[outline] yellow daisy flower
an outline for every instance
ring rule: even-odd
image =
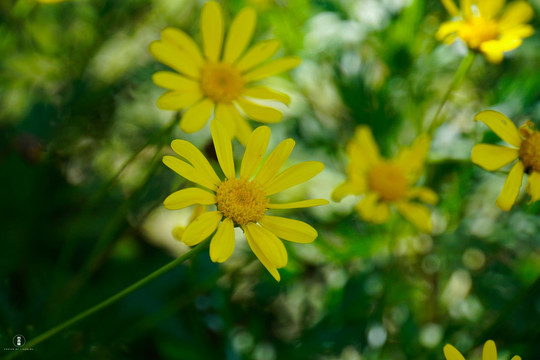
[[[455,19],[441,24],[435,38],[449,44],[459,37],[466,43],[469,49],[483,53],[491,63],[500,63],[503,58],[503,53],[514,49],[520,46],[524,38],[531,36],[534,32],[533,26],[527,25],[534,15],[532,7],[526,1],[513,1],[504,8],[505,0],[460,0],[460,9],[455,5],[454,0],[441,0],[447,10]]]
[[[365,194],[362,200],[356,205],[356,209],[361,217],[366,221],[377,223],[383,223],[389,218],[392,205],[409,221],[422,231],[431,232],[431,212],[427,207],[411,200],[417,199],[432,205],[437,204],[438,196],[430,188],[413,186],[419,179],[423,171],[424,164],[430,144],[430,139],[426,136],[419,137],[410,147],[401,149],[397,156],[391,160],[383,159],[369,127],[360,125],[356,130],[354,139],[348,144],[346,151],[349,158],[349,164],[347,168],[347,180],[335,189],[332,195],[333,201],[339,201],[348,194],[360,195]]]
[[[497,350],[494,341],[488,340],[485,344],[483,348],[482,359],[485,360],[498,360],[497,354]],[[446,360],[466,360],[463,356],[456,348],[451,345],[447,344],[443,350]],[[510,360],[521,360],[521,357],[516,355]]]
[[[514,147],[512,148],[498,145],[480,144],[474,146],[471,155],[472,162],[489,171],[495,171],[518,159],[511,169],[500,194],[496,201],[499,208],[505,211],[509,211],[513,205],[519,193],[524,173],[529,175],[526,191],[531,195],[531,203],[540,199],[540,132],[532,130],[533,124],[529,121],[518,129],[510,119],[497,111],[487,110],[476,115],[475,121],[482,121],[503,140]]]
[[[265,100],[279,101],[288,105],[290,100],[287,95],[253,83],[265,78],[296,67],[301,59],[295,56],[281,58],[266,63],[279,49],[280,43],[276,40],[268,40],[262,41],[245,51],[252,38],[256,23],[256,12],[251,8],[245,8],[239,12],[232,22],[224,45],[224,22],[220,5],[214,1],[204,3],[201,15],[201,25],[204,56],[198,46],[187,34],[178,29],[170,27],[163,30],[161,34],[161,40],[152,42],[149,49],[151,54],[159,61],[178,72],[161,71],[153,74],[154,84],[169,90],[158,99],[157,104],[160,109],[175,110],[187,109],[182,116],[180,127],[185,133],[192,133],[202,129],[214,111],[216,118],[224,122],[228,130],[245,145],[252,131],[251,127],[244,117],[263,123],[275,123],[282,120],[282,112],[254,101]]]
[[[240,226],[245,233],[249,246],[261,262],[277,281],[281,280],[277,269],[284,267],[287,263],[287,252],[281,239],[299,243],[308,243],[314,241],[318,234],[314,228],[302,221],[267,215],[267,209],[286,209],[311,207],[327,204],[328,200],[318,199],[279,204],[272,203],[268,197],[312,178],[324,169],[324,164],[316,160],[299,163],[279,172],[295,145],[294,139],[286,139],[277,146],[264,162],[261,161],[266,151],[270,136],[270,130],[266,125],[256,128],[249,139],[240,167],[240,177],[236,177],[231,140],[222,122],[214,120],[210,126],[215,149],[218,161],[225,176],[224,180],[220,179],[202,153],[187,140],[174,140],[171,144],[172,149],[186,160],[181,160],[173,156],[164,156],[163,163],[185,178],[204,187],[205,189],[193,187],[176,191],[164,200],[165,207],[169,209],[179,209],[196,204],[205,205],[216,205],[217,210],[202,213],[186,228],[182,235],[182,241],[189,246],[194,246],[207,238],[217,229],[210,243],[210,256],[213,262],[224,262],[232,255],[235,245],[234,226]]]

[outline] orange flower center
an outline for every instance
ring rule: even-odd
[[[228,179],[220,185],[217,191],[217,208],[226,217],[231,218],[237,225],[244,225],[250,222],[256,222],[265,214],[269,200],[266,198],[261,186],[254,182],[243,179]]]
[[[217,63],[207,63],[202,70],[200,84],[203,94],[215,102],[220,102],[229,103],[237,98],[242,94],[244,87],[244,81],[239,71],[231,65],[226,63],[219,62]]]
[[[522,143],[519,152],[519,156],[524,165],[527,172],[529,172],[532,170],[540,172],[540,132],[534,132],[527,137]]]
[[[371,190],[377,193],[383,201],[395,201],[404,197],[408,189],[409,185],[404,172],[401,168],[394,164],[386,162],[382,162],[374,166],[369,173],[369,186]]]
[[[486,19],[482,17],[472,17],[467,19],[463,26],[458,31],[458,36],[466,42],[469,48],[474,49],[478,49],[483,42],[497,39],[499,35],[499,28],[497,22],[490,19]]]

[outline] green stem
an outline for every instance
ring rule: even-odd
[[[461,63],[456,72],[453,79],[448,88],[430,124],[428,131],[429,134],[433,134],[438,127],[442,124],[440,116],[443,109],[451,95],[453,91],[457,90],[461,85],[466,76],[473,64],[475,56],[475,52],[469,51],[467,55],[463,58]]]
[[[186,260],[191,258],[209,245],[210,237],[185,254],[174,260],[116,294],[87,310],[82,312],[68,320],[54,327],[38,336],[27,343],[23,348],[31,348],[44,341],[66,328],[86,318],[96,312],[112,304],[158,277],[172,269]],[[8,359],[13,358],[24,351],[14,351],[5,358]]]

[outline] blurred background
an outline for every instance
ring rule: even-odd
[[[519,354],[527,360],[540,359],[540,204],[529,204],[523,189],[516,206],[507,214],[494,205],[505,179],[504,172],[490,173],[470,164],[471,147],[478,142],[497,143],[499,138],[482,124],[473,124],[474,113],[487,108],[499,110],[519,124],[529,119],[540,127],[540,35],[536,33],[498,65],[491,65],[478,55],[462,87],[453,94],[443,113],[445,122],[435,134],[423,182],[442,197],[433,214],[433,234],[421,234],[396,213],[386,225],[372,225],[361,221],[353,207],[359,199],[351,196],[321,208],[279,211],[275,214],[307,221],[320,232],[314,244],[286,244],[290,259],[278,284],[254,256],[239,232],[234,256],[223,265],[212,264],[206,251],[104,310],[44,342],[22,357],[40,359],[284,359],[359,360],[444,359],[442,347],[452,343],[469,359],[480,359],[485,340],[496,340],[500,360]],[[106,298],[189,250],[173,236],[173,228],[186,225],[194,209],[168,211],[161,205],[165,197],[185,182],[160,162],[172,138],[186,138],[212,157],[209,128],[188,136],[175,126],[176,114],[156,108],[156,100],[163,91],[151,82],[152,73],[166,68],[151,58],[147,48],[165,26],[178,26],[200,42],[199,17],[203,0],[76,0],[44,5],[33,0],[2,0],[0,8],[0,348],[9,347],[16,333],[28,340]],[[438,0],[248,0],[222,2],[227,22],[246,4],[260,13],[255,39],[278,38],[283,42],[282,54],[299,54],[303,63],[289,74],[268,80],[274,87],[293,97],[283,122],[272,126],[272,147],[289,136],[297,142],[288,164],[315,159],[325,162],[326,170],[311,181],[280,194],[280,201],[327,197],[344,180],[347,163],[344,147],[358,124],[370,125],[384,155],[390,157],[419,134],[422,122],[431,120],[467,49],[460,42],[445,47],[433,38],[439,24],[449,16]],[[539,30],[540,0],[529,0],[537,13],[532,25]],[[144,147],[136,159],[113,181],[124,163]],[[244,152],[235,141],[237,156]]]

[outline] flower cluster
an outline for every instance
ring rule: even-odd
[[[270,60],[280,46],[277,40],[262,41],[249,48],[255,29],[257,16],[252,8],[244,8],[234,18],[226,35],[222,10],[218,2],[210,1],[203,6],[201,15],[202,51],[190,36],[175,27],[162,30],[161,39],[150,44],[150,52],[158,60],[177,72],[159,71],[153,75],[154,83],[168,90],[156,102],[160,109],[183,111],[179,127],[186,133],[198,132],[213,117],[210,126],[215,149],[224,177],[220,178],[202,153],[187,140],[174,140],[170,146],[182,159],[166,155],[162,161],[181,176],[203,187],[181,189],[166,198],[164,204],[169,209],[178,209],[197,204],[201,206],[216,206],[214,211],[197,210],[187,227],[175,230],[176,236],[189,246],[195,245],[214,234],[210,243],[210,257],[215,262],[223,262],[232,255],[235,245],[234,226],[242,229],[252,250],[272,275],[279,281],[278,269],[287,264],[287,253],[281,240],[305,243],[314,241],[318,231],[303,222],[267,215],[269,209],[299,208],[326,204],[327,200],[309,200],[286,204],[271,203],[269,196],[310,179],[324,169],[323,163],[315,161],[301,163],[279,172],[294,147],[294,140],[288,139],[279,144],[266,160],[262,161],[270,136],[270,129],[265,126],[252,129],[247,119],[265,123],[276,123],[282,120],[282,112],[259,102],[269,100],[289,104],[289,96],[256,83],[264,78],[293,68],[301,62],[297,56],[291,56]],[[383,159],[369,127],[361,125],[345,149],[349,160],[346,180],[333,191],[332,199],[337,202],[348,195],[362,196],[356,206],[359,216],[365,221],[377,224],[386,222],[395,210],[422,232],[432,231],[431,209],[425,205],[436,206],[439,196],[431,189],[418,183],[428,181],[423,175],[431,140],[430,134],[420,134],[410,146],[400,149],[393,159]],[[459,37],[471,51],[483,53],[489,61],[496,63],[503,59],[503,53],[519,46],[523,39],[533,34],[533,28],[526,24],[532,17],[532,8],[524,1],[515,1],[504,7],[504,1],[472,0],[461,1],[461,10],[450,0],[441,0],[453,19],[440,25],[436,37],[449,44]],[[524,173],[530,174],[527,189],[534,201],[540,199],[540,135],[529,122],[518,130],[508,118],[494,111],[483,111],[475,117],[487,125],[514,148],[485,144],[474,146],[471,161],[488,170],[497,170],[516,160],[496,204],[507,212],[516,200]],[[231,142],[235,137],[246,147],[239,174],[236,174]]]

